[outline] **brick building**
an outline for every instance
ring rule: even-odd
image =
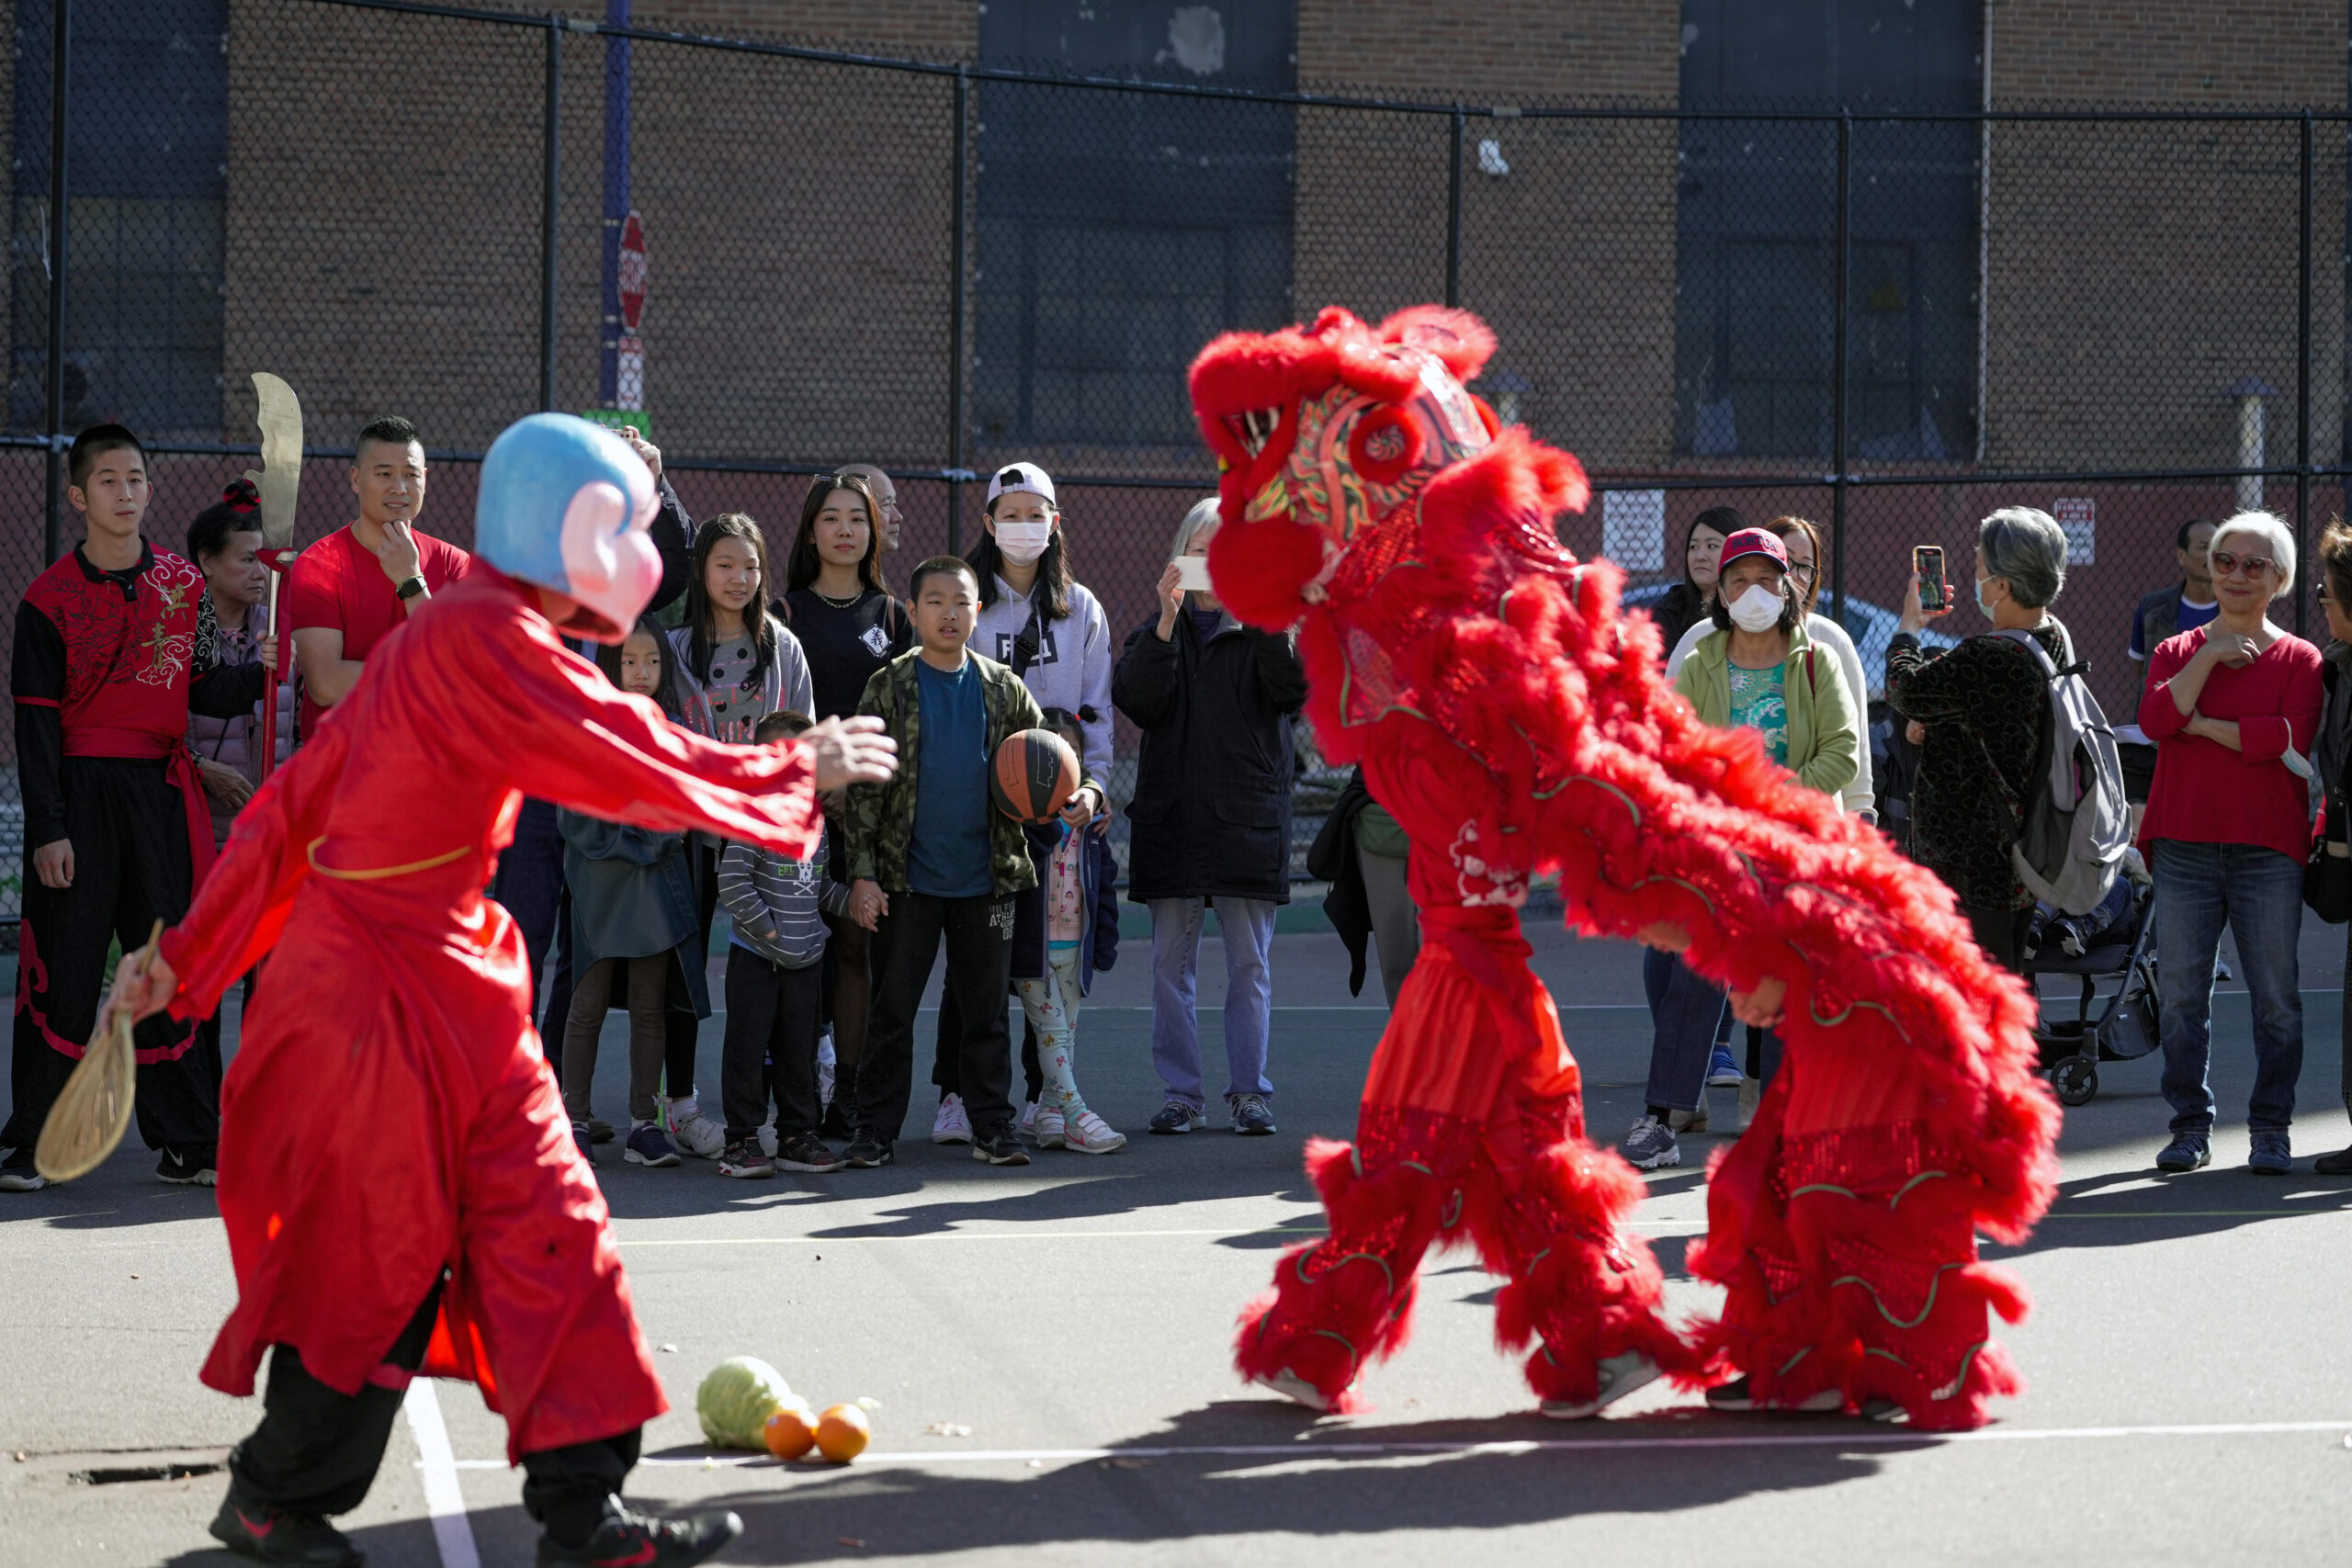
[[[560,80],[551,380],[558,407],[599,403],[607,180],[617,147],[650,252],[644,400],[677,459],[768,468],[866,457],[936,474],[952,454],[956,63],[1409,101],[1433,112],[1196,98],[975,78],[969,85],[963,455],[978,469],[1018,454],[1080,477],[1202,479],[1178,372],[1205,336],[1345,302],[1369,315],[1446,292],[1455,104],[1462,106],[1458,291],[1504,344],[1482,390],[1618,486],[1898,470],[1951,483],[1851,496],[1857,579],[1885,600],[1896,565],[1863,547],[1954,535],[1986,503],[2091,491],[1985,487],[1977,476],[2223,468],[2238,462],[2238,384],[2267,384],[2270,463],[2292,457],[2302,128],[2295,119],[1854,123],[1850,140],[1849,451],[1838,465],[1827,443],[1838,107],[1951,114],[2067,107],[2344,109],[2345,13],[2306,1],[1951,0],[1498,0],[1477,6],[1386,0],[636,0],[636,26],[685,36],[628,45],[628,114],[616,120],[616,50],[590,29],[355,8],[323,0],[76,0],[64,429],[113,414],[190,447],[251,440],[250,370],[274,369],[302,392],[313,446],[332,449],[381,409],[411,412],[438,450],[471,452],[540,397],[545,95]],[[20,7],[0,176],[12,180],[10,435],[46,431],[48,7]],[[2313,125],[2312,451],[2332,463],[2343,444],[2345,132]],[[1088,558],[1106,597],[1138,612],[1177,493],[1080,489],[1118,537]],[[2128,603],[2176,514],[2228,503],[2223,482],[2094,492],[2135,554],[2098,592]],[[717,468],[684,479],[701,511],[742,504],[787,527],[798,481]],[[193,452],[160,464],[159,513],[191,513],[243,459]],[[709,47],[711,38],[768,39],[931,64],[922,72]],[[342,476],[329,461],[303,492],[307,533],[345,520]],[[445,464],[427,524],[464,538],[468,473]],[[919,539],[946,539],[944,487],[908,486]],[[1829,511],[1818,491],[1755,491],[1743,505]],[[38,509],[38,459],[18,456],[4,482]],[[1567,526],[1576,548],[1600,545],[1592,517]],[[1717,496],[1673,489],[1670,517]],[[566,0],[577,21],[603,18],[602,0]]]

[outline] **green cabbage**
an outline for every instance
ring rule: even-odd
[[[696,1396],[696,1412],[707,1439],[715,1446],[759,1450],[765,1448],[764,1427],[768,1417],[795,1399],[782,1374],[765,1361],[751,1357],[733,1357],[718,1364],[703,1380]]]

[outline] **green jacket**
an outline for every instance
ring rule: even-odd
[[[921,703],[917,670],[920,648],[900,655],[872,674],[858,711],[883,718],[888,733],[898,742],[899,770],[887,784],[854,785],[849,789],[846,840],[851,881],[874,880],[888,894],[908,891],[907,864],[917,805],[921,766]],[[1023,682],[1004,665],[967,650],[982,677],[988,753],[991,756],[1010,735],[1044,725],[1043,713]],[[1035,871],[1021,824],[1000,812],[990,810],[990,859],[994,894],[1001,897],[1035,886]],[[1082,783],[1102,789],[1098,781],[1087,777]]]
[[[1861,729],[1835,653],[1815,649],[1801,624],[1792,629],[1789,656],[1783,671],[1783,693],[1787,709],[1787,766],[1807,785],[1834,797],[1858,775]],[[1719,628],[1701,640],[1682,664],[1674,686],[1707,724],[1720,728],[1729,725],[1729,631]]]

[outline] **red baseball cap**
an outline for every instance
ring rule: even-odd
[[[1751,555],[1761,555],[1770,558],[1786,571],[1791,564],[1784,545],[1780,537],[1767,530],[1759,528],[1746,528],[1734,533],[1725,541],[1719,558],[1719,570],[1727,570],[1736,559]]]

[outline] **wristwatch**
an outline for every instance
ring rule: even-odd
[[[413,575],[397,585],[396,593],[403,601],[413,600],[427,593],[427,583],[422,573]]]

